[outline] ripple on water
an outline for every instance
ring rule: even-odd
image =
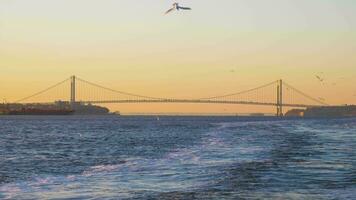
[[[26,119],[26,123],[17,118],[8,120],[1,129],[0,153],[3,158],[0,162],[0,173],[2,177],[8,176],[11,181],[0,183],[0,198],[17,199],[76,198],[80,199],[93,198],[128,198],[189,199],[193,198],[204,199],[210,198],[221,199],[251,198],[256,199],[323,199],[327,198],[350,199],[356,198],[355,185],[355,174],[356,153],[353,149],[356,145],[356,139],[353,135],[355,130],[355,119],[321,121],[323,120],[285,120],[239,121],[235,118],[164,118],[159,121],[148,118],[109,118],[103,120],[74,118],[70,120],[64,118],[43,120]],[[11,171],[10,167],[17,167],[17,171]]]

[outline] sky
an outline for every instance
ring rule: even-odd
[[[282,79],[297,88],[316,97],[321,97],[331,104],[356,104],[356,2],[352,0],[247,0],[177,0],[181,5],[191,7],[192,11],[184,11],[163,15],[173,2],[168,0],[30,0],[0,0],[0,98],[10,102],[43,89],[72,75],[118,90],[150,96],[178,98],[196,98],[237,92],[258,86],[278,79]],[[113,110],[119,110],[123,112],[208,112],[212,113],[233,112],[274,112],[275,108],[231,105],[166,105],[158,104],[126,105],[107,105]],[[321,75],[325,80],[325,85],[316,79],[314,75]]]

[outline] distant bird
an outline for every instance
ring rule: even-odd
[[[172,8],[166,11],[165,14],[167,14],[173,11],[178,10],[176,11],[183,10],[191,10],[191,8],[187,7],[183,7],[179,6],[179,4],[178,3],[174,3]]]
[[[325,99],[320,97],[318,99],[322,101],[325,101]]]
[[[324,81],[325,80],[318,75],[315,75],[316,78],[321,82],[322,82]]]

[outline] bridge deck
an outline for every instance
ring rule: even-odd
[[[272,106],[277,106],[277,103],[258,102],[242,101],[224,101],[204,100],[199,100],[179,99],[160,99],[156,100],[118,100],[98,101],[82,101],[83,103],[100,104],[122,103],[185,103],[206,104],[236,104],[251,105]],[[302,108],[311,107],[319,107],[319,105],[314,105],[294,104],[282,104],[283,107],[298,107]]]

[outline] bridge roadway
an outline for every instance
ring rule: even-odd
[[[272,106],[276,106],[279,104],[275,103],[254,102],[250,101],[236,101],[216,100],[200,100],[180,99],[155,99],[151,100],[113,100],[83,101],[78,101],[83,103],[100,104],[123,103],[186,103],[207,104],[236,104],[251,105]],[[322,105],[315,105],[295,104],[282,104],[283,107],[297,107],[301,108],[312,107],[319,107]]]

